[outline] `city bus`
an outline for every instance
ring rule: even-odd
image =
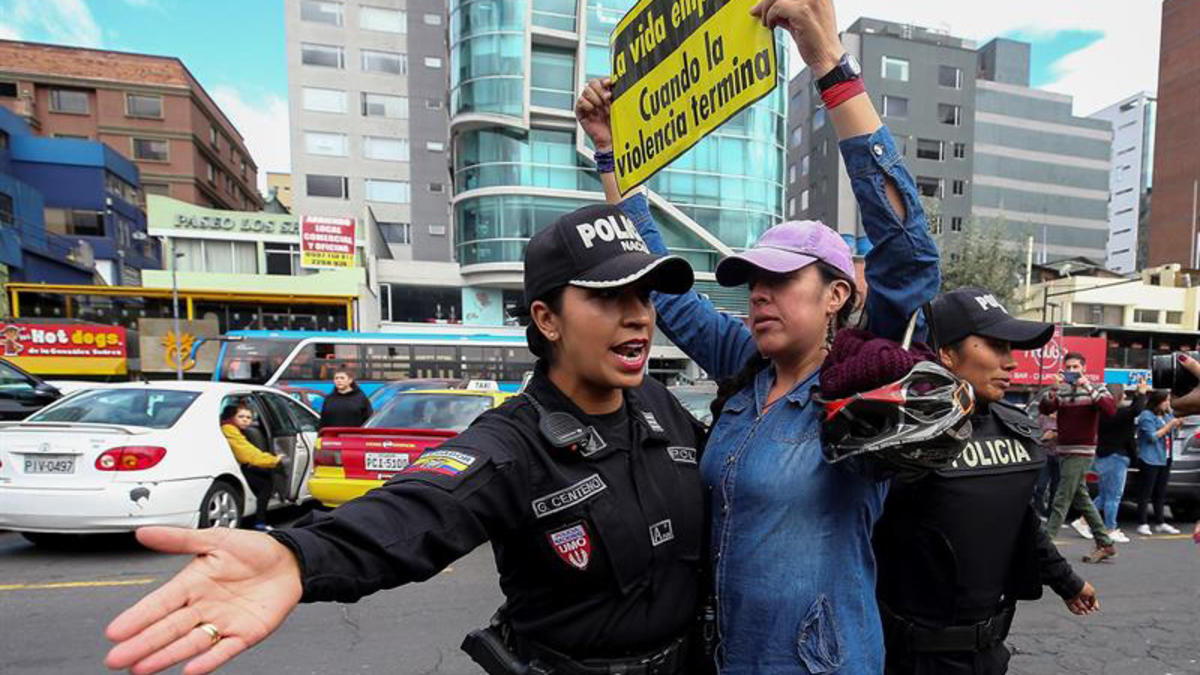
[[[495,381],[503,391],[517,391],[525,373],[533,369],[535,358],[528,350],[523,329],[488,328],[475,331],[459,327],[389,333],[233,330],[221,345],[213,380],[269,385],[300,392],[308,391],[323,397],[332,389],[332,375],[337,368],[345,368],[354,374],[359,386],[369,396],[384,383],[413,378]]]

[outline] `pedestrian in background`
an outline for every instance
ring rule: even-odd
[[[1043,522],[1049,517],[1053,498],[1057,490],[1060,479],[1060,471],[1057,454],[1057,441],[1058,435],[1056,414],[1047,415],[1038,413],[1038,421],[1041,432],[1041,442],[1046,454],[1046,462],[1043,466],[1034,489],[1034,504],[1037,514]]]
[[[358,386],[348,369],[343,365],[337,369],[333,376],[333,390],[325,399],[322,406],[319,424],[321,428],[330,427],[361,427],[374,412],[369,399]]]
[[[1148,536],[1153,534],[1147,518],[1150,499],[1153,503],[1155,524],[1153,532],[1165,534],[1178,534],[1180,530],[1165,522],[1164,513],[1165,492],[1169,474],[1168,461],[1172,432],[1182,424],[1182,420],[1171,415],[1167,391],[1154,391],[1150,396],[1147,409],[1142,411],[1137,418],[1137,444],[1142,480],[1140,486],[1138,505],[1139,525],[1137,529],[1138,534]]]
[[[1094,467],[1099,477],[1099,492],[1094,502],[1104,521],[1105,526],[1116,543],[1129,543],[1129,538],[1118,528],[1117,519],[1119,506],[1125,488],[1127,472],[1133,458],[1137,456],[1136,437],[1136,419],[1146,407],[1149,386],[1144,377],[1138,383],[1136,393],[1130,400],[1126,398],[1123,385],[1117,384],[1110,385],[1109,390],[1118,406],[1115,414],[1110,417],[1102,417],[1099,421],[1096,456]]]
[[[1117,556],[1115,547],[1087,491],[1086,474],[1091,467],[1096,451],[1099,417],[1113,415],[1116,410],[1115,402],[1106,388],[1094,386],[1084,371],[1086,359],[1078,352],[1069,352],[1064,358],[1064,371],[1057,376],[1058,384],[1040,404],[1042,414],[1057,413],[1058,445],[1061,478],[1045,528],[1049,536],[1054,537],[1064,521],[1069,508],[1073,506],[1081,511],[1091,532],[1084,531],[1081,526],[1076,528],[1082,536],[1093,534],[1096,546],[1092,553],[1084,557],[1084,562],[1097,562]]]

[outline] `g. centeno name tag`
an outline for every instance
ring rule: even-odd
[[[571,507],[592,497],[605,490],[607,486],[597,473],[592,475],[570,486],[536,499],[531,503],[536,518],[545,517]]]

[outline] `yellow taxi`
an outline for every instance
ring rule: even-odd
[[[404,469],[427,449],[437,446],[465,429],[483,412],[499,406],[515,394],[500,391],[494,383],[472,384],[466,389],[438,389],[405,391],[396,394],[360,428],[330,427],[321,430],[314,456],[314,468],[309,484],[312,496],[325,506],[334,507],[351,500],[382,484],[394,474]]]

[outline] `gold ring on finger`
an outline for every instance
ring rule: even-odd
[[[198,628],[209,636],[210,642],[214,645],[222,639],[222,635],[214,624],[210,623],[205,623],[198,625]]]

